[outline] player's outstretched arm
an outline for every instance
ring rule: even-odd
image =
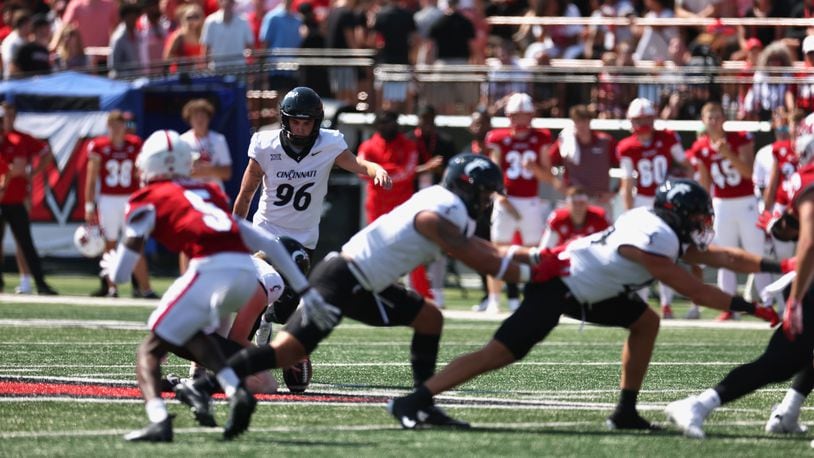
[[[360,157],[355,155],[346,149],[335,158],[335,165],[351,173],[364,175],[373,180],[374,184],[382,187],[389,190],[392,186],[392,180],[388,172],[380,165],[374,162],[368,161]]]
[[[416,215],[414,222],[417,231],[434,242],[445,252],[450,256],[459,260],[479,272],[491,275],[497,275],[501,271],[503,254],[493,245],[476,237],[469,237],[457,228],[453,223],[433,211],[424,211]],[[506,282],[525,282],[529,280],[529,267],[515,262],[509,262],[504,269],[502,277]]]
[[[246,218],[253,198],[264,176],[264,172],[259,164],[256,160],[250,158],[243,175],[239,192],[235,200],[232,213],[242,218]]]
[[[133,271],[143,249],[145,242],[155,225],[155,210],[150,206],[144,206],[133,211],[128,217],[125,228],[125,235],[115,251],[111,250],[104,254],[100,262],[102,276],[107,276],[113,283],[118,284],[124,283],[130,280]]]
[[[717,288],[706,284],[679,266],[672,260],[664,256],[652,254],[632,246],[627,245],[619,248],[619,252],[623,257],[640,264],[656,279],[666,284],[695,303],[719,310],[729,310],[733,297]]]

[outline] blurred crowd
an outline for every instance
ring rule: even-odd
[[[603,118],[620,118],[630,102],[638,96],[653,101],[662,119],[697,119],[701,105],[710,99],[722,102],[728,119],[769,120],[774,108],[810,108],[814,103],[814,84],[803,83],[814,60],[814,27],[730,26],[718,19],[703,26],[641,26],[635,18],[809,18],[814,14],[814,0],[709,0],[332,0],[8,0],[3,3],[0,24],[0,55],[5,79],[71,69],[105,73],[118,79],[195,70],[223,73],[246,72],[246,64],[282,62],[293,56],[256,57],[275,49],[325,50],[323,56],[350,59],[335,50],[368,50],[374,54],[377,65],[426,65],[438,72],[448,72],[465,63],[482,66],[463,75],[483,74],[485,82],[464,79],[418,85],[411,79],[374,84],[372,72],[358,66],[326,65],[288,68],[266,67],[267,77],[255,78],[253,87],[283,92],[304,83],[325,97],[355,102],[360,92],[376,90],[381,100],[379,107],[412,112],[425,100],[434,103],[442,113],[466,114],[478,106],[487,107],[492,114],[501,114],[508,93],[528,92],[534,96],[538,116],[563,117],[574,103],[587,103]],[[578,18],[625,18],[631,25],[531,24],[537,19]],[[569,78],[581,69],[580,59],[593,61],[595,84],[569,84]],[[553,66],[575,69],[559,78],[543,80],[533,78]],[[512,16],[529,19],[521,25],[489,24],[489,17]],[[721,69],[729,69],[729,80],[710,76],[721,75]]]

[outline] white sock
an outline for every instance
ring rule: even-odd
[[[151,423],[157,423],[165,420],[168,416],[166,405],[163,399],[159,398],[148,400],[145,405],[146,412],[149,419]]]
[[[697,304],[693,303],[692,302],[690,309],[691,310],[699,310],[699,306]]]
[[[431,290],[434,302],[438,307],[443,308],[444,304],[444,294],[443,289],[437,288],[432,288]]]
[[[233,369],[226,367],[216,374],[217,379],[224,391],[227,397],[232,397],[237,390],[240,381]]]
[[[699,395],[698,394],[697,399],[701,404],[704,408],[705,412],[705,416],[709,414],[713,410],[721,405],[721,401],[719,396],[717,392],[713,389],[707,389]]]
[[[798,417],[800,412],[801,404],[805,401],[806,397],[794,389],[790,388],[787,392],[783,400],[780,405],[780,410],[784,412],[784,414],[788,415],[792,415]]]
[[[32,276],[27,274],[21,274],[20,277],[20,285],[19,285],[21,289],[30,289],[32,284]]]
[[[499,304],[500,302],[500,293],[490,293],[488,296],[488,302],[490,303]]]

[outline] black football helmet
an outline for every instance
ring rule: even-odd
[[[504,190],[502,173],[498,166],[486,156],[471,154],[459,154],[450,159],[442,179],[442,185],[462,199],[471,218],[476,219],[491,209],[492,194],[496,192],[502,194]]]
[[[301,297],[289,286],[287,281],[284,278],[285,287],[281,295],[270,310],[271,314],[267,317],[267,321],[271,321],[284,324],[297,308]],[[304,275],[308,275],[311,267],[310,256],[306,248],[300,243],[291,237],[285,236],[280,236],[279,239],[291,256],[292,259]]]
[[[280,103],[280,114],[284,141],[282,146],[286,147],[286,141],[296,147],[301,148],[310,149],[319,134],[319,129],[324,117],[323,104],[318,94],[313,90],[307,87],[296,87],[287,93]],[[290,128],[290,118],[305,119],[313,119],[315,123],[311,133],[307,136],[302,136],[294,135]]]
[[[709,193],[695,181],[686,179],[669,179],[658,187],[654,201],[654,212],[672,228],[682,243],[691,244],[702,250],[706,249],[714,237],[713,223],[714,213]]]

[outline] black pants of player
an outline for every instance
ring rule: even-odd
[[[516,360],[520,360],[539,342],[543,340],[558,323],[561,313],[586,322],[602,325],[627,328],[634,324],[647,309],[647,305],[637,296],[618,296],[592,304],[581,304],[575,299],[562,280],[556,278],[543,283],[528,283],[524,291],[524,298],[519,308],[503,322],[495,334],[494,339],[504,344],[512,353]]]
[[[18,246],[21,250],[32,275],[38,288],[45,286],[45,282],[40,260],[32,239],[29,215],[27,210],[23,204],[8,204],[6,205],[0,205],[0,246],[2,246],[6,224],[7,222]],[[0,272],[0,289],[4,288],[4,282],[2,276],[2,272]]]
[[[722,404],[728,403],[754,391],[768,384],[785,381],[797,374],[794,385],[800,385],[803,390],[810,384],[810,378],[806,372],[811,368],[814,349],[814,295],[810,289],[803,301],[803,333],[790,341],[783,332],[782,327],[778,327],[773,334],[763,354],[753,361],[735,368],[714,388],[719,395]]]

